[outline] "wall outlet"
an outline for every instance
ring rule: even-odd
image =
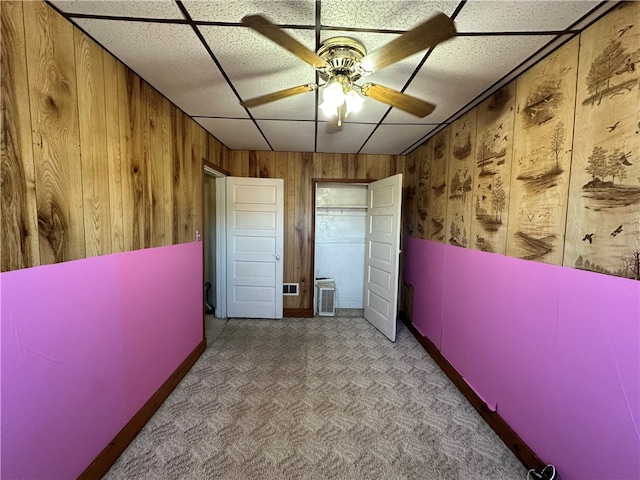
[[[286,296],[298,296],[299,294],[299,284],[297,283],[287,283],[283,284],[283,295]]]

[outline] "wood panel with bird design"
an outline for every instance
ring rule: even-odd
[[[579,64],[572,177],[569,201],[564,265],[629,278],[640,279],[640,11],[640,2],[626,2],[582,34]]]

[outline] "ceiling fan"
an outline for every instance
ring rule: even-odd
[[[337,125],[341,126],[343,118],[359,110],[366,96],[419,117],[426,117],[436,108],[433,104],[384,86],[372,83],[361,85],[354,83],[361,78],[418,52],[434,46],[456,35],[455,23],[443,13],[439,13],[413,29],[402,34],[395,39],[371,53],[367,53],[365,47],[357,40],[347,37],[336,37],[325,40],[317,52],[313,52],[262,15],[250,15],[243,18],[242,23],[295,55],[313,67],[318,73],[323,83],[319,84],[312,83],[296,86],[240,102],[244,107],[250,108],[310,91],[323,87],[323,103],[319,106],[327,116],[337,116]]]

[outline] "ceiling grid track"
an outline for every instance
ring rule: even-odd
[[[409,78],[405,83],[403,87],[400,91],[404,93],[420,70],[433,51],[434,47],[430,47],[427,51],[419,63],[414,70]],[[371,138],[384,121],[391,111],[393,107],[389,107],[374,129],[361,146],[357,153],[360,153],[367,143]],[[455,21],[455,19],[465,4],[466,4],[467,0],[461,0],[454,11],[450,18]]]
[[[118,2],[43,0],[81,30],[230,149],[406,155],[567,42],[623,2],[595,0],[572,2],[532,0],[506,1],[498,7],[479,0],[457,0],[440,3],[445,15],[434,13],[434,3],[427,0],[383,1],[359,6],[352,2],[301,0],[292,4],[281,2],[174,0],[170,2],[141,2],[126,0]],[[366,100],[360,113],[350,113],[339,134],[329,135],[341,129],[334,109],[328,112],[325,91],[342,76],[345,98],[337,117],[347,113],[346,94],[354,91]],[[365,52],[354,57],[339,57],[356,64],[345,71],[327,51],[331,48],[354,49]],[[435,18],[439,15],[454,25],[454,39],[438,44],[449,37]],[[372,67],[358,70],[360,63],[379,55]],[[267,32],[246,19],[263,19]],[[271,105],[274,101],[305,93],[295,99]],[[401,37],[403,47],[388,47]],[[426,27],[410,41],[411,31]],[[327,44],[328,37],[347,41]],[[437,106],[432,104],[420,98],[430,98]]]
[[[201,33],[197,25],[193,20],[181,0],[174,0],[180,10],[207,52],[229,86],[237,98],[240,103],[242,99],[235,87],[222,66]],[[274,150],[271,144],[248,108],[243,107],[249,116],[254,125],[260,133],[271,150]]]
[[[575,28],[610,2],[602,1],[595,7],[572,24],[565,30],[560,32],[556,31],[546,32],[544,34],[555,35],[555,37],[493,84],[478,95],[470,102],[453,114],[438,127],[421,138],[401,153],[401,155],[407,155],[417,148],[430,138],[478,105],[492,94],[512,81],[525,71],[533,67],[551,53],[560,48],[583,30],[601,17],[597,14],[595,19],[579,29]],[[555,48],[529,65],[526,65],[537,57],[539,52],[556,43]],[[568,36],[565,40],[557,43],[563,36]],[[525,66],[524,70],[518,71]]]

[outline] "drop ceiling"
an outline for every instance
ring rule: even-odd
[[[616,2],[576,1],[520,1],[330,0],[233,0],[81,1],[53,0],[50,4],[231,149],[378,154],[406,154],[497,89],[514,78],[612,8]],[[438,105],[433,113],[421,119],[367,97],[361,111],[348,117],[340,131],[335,133],[318,107],[322,93],[310,92],[249,109],[240,106],[240,101],[283,89],[316,81],[314,68],[240,23],[243,16],[260,13],[284,28],[287,33],[315,52],[324,39],[345,35],[361,41],[370,53],[440,11],[453,18],[459,35],[433,48],[415,54],[364,78],[369,81],[389,87]]]

